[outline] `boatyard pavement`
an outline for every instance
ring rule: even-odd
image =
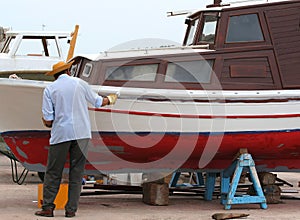
[[[277,173],[279,178],[293,184],[293,187],[287,186],[281,188],[286,189],[283,195],[282,203],[276,204],[269,204],[267,209],[260,209],[259,204],[253,204],[233,205],[230,210],[225,210],[217,197],[210,201],[204,201],[202,197],[198,196],[184,195],[173,195],[169,197],[169,206],[153,206],[142,203],[142,194],[114,194],[104,195],[82,196],[79,203],[79,209],[74,219],[87,220],[106,219],[117,220],[121,219],[140,220],[181,220],[212,219],[212,215],[216,213],[240,213],[249,214],[249,216],[241,219],[278,219],[283,220],[300,219],[300,199],[298,183],[300,180],[300,173]],[[38,184],[41,182],[35,172],[29,172],[23,184],[19,185],[12,181],[10,161],[6,156],[0,155],[0,190],[1,194],[0,199],[0,219],[10,220],[14,219],[27,220],[46,219],[48,218],[35,216],[34,212],[38,210],[37,205]],[[63,210],[55,210],[55,217],[49,219],[65,219]],[[20,165],[19,173],[22,167]]]

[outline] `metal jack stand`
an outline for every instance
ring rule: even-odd
[[[17,165],[17,164],[16,160],[10,158],[11,164],[12,174],[12,178],[13,182],[18,183],[16,184],[22,185],[25,180],[27,175],[29,171],[25,167],[19,176]]]
[[[27,175],[29,171],[25,167],[19,176],[17,162],[18,162],[17,158],[12,154],[10,149],[8,148],[10,147],[6,147],[6,149],[2,150],[0,148],[0,153],[1,153],[9,158],[11,163],[12,178],[13,182],[18,184],[21,185],[23,184]]]
[[[225,207],[226,210],[230,209],[232,204],[259,204],[262,209],[267,209],[266,199],[263,193],[262,187],[261,187],[255,167],[255,163],[250,154],[246,153],[241,153],[231,166],[225,170],[221,174],[221,202]],[[235,196],[236,191],[242,172],[244,168],[248,169],[253,182],[253,186],[257,194],[257,196],[244,195],[240,196]],[[230,185],[230,178],[234,170],[234,174]]]

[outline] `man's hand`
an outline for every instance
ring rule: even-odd
[[[110,105],[114,105],[118,97],[118,95],[116,94],[109,94],[107,97],[109,101],[108,105],[109,104]]]
[[[48,127],[49,128],[53,127],[52,126],[53,121],[48,121],[43,118],[42,119],[44,126]]]

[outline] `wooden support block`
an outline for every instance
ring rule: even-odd
[[[258,177],[260,181],[261,185],[271,185],[275,184],[275,183],[277,176],[278,175],[267,172],[259,172],[258,175]]]
[[[172,172],[171,174],[167,174],[164,178],[164,183],[165,183],[169,184],[172,178],[172,174],[173,176]]]
[[[246,148],[240,148],[236,155],[235,156],[233,160],[236,160],[239,156],[243,154],[247,154],[248,153],[248,149]]]
[[[143,202],[147,204],[161,206],[168,205],[169,201],[169,191],[168,184],[166,183],[161,183],[149,182],[147,183],[143,183]]]
[[[268,204],[275,204],[282,203],[281,198],[281,192],[282,192],[280,187],[276,185],[268,185],[263,187],[264,194],[266,198]]]
[[[275,204],[282,203],[281,198],[281,192],[282,192],[280,187],[276,185],[267,185],[263,186],[263,192],[266,199],[267,204]],[[251,195],[255,195],[255,193],[256,193],[254,188],[252,184],[248,189],[248,194]]]

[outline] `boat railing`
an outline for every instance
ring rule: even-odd
[[[246,5],[250,6],[248,5],[264,4],[277,2],[288,1],[293,1],[291,0],[232,0],[230,1],[226,1],[226,2],[223,6],[229,6],[234,7]],[[220,5],[222,8],[222,4]]]
[[[108,56],[110,54],[124,53],[137,52],[143,52],[146,54],[152,51],[162,51],[171,50],[169,51],[176,50],[187,50],[198,49],[202,49],[209,50],[209,44],[205,44],[201,45],[197,45],[181,46],[164,46],[156,48],[142,48],[123,50],[111,50],[100,52],[100,54],[104,54],[104,56]]]

